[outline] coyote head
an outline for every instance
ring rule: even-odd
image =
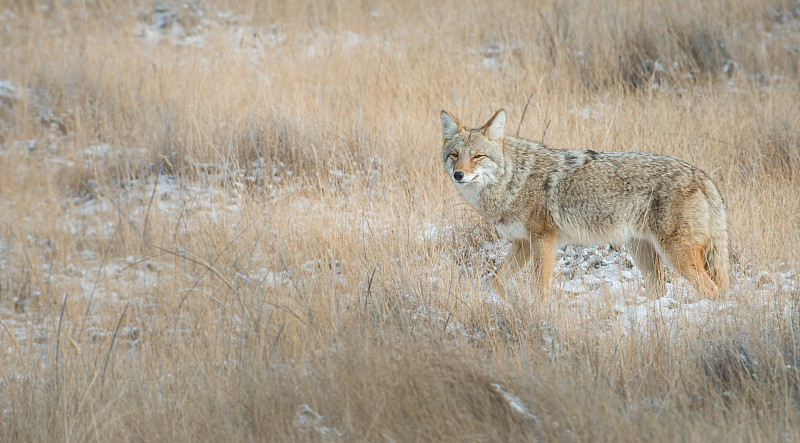
[[[505,120],[505,111],[500,108],[485,125],[476,129],[467,129],[451,114],[445,110],[441,110],[441,120],[443,132],[443,139],[442,158],[445,170],[455,182],[457,187],[473,184],[483,184],[494,179],[504,163],[503,154],[503,143]]]

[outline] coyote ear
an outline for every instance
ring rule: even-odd
[[[444,139],[449,140],[453,138],[459,131],[463,130],[463,125],[459,122],[446,110],[442,110],[440,115]]]
[[[505,111],[501,107],[495,114],[486,124],[483,131],[485,136],[490,140],[498,140],[504,136],[505,116]]]

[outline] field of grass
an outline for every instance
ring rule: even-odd
[[[781,0],[682,2],[585,1],[395,2],[386,0],[216,1],[0,1],[0,441],[800,441],[800,35],[800,2]],[[520,273],[509,300],[487,294],[482,282],[501,261],[509,246],[458,194],[441,168],[439,109],[447,108],[467,124],[481,125],[501,106],[508,111],[507,131],[557,148],[655,152],[680,158],[709,172],[728,205],[735,262],[732,288],[720,301],[699,300],[677,276],[663,299],[649,300],[626,251],[613,246],[565,247],[559,252],[551,298],[538,298],[530,269]]]

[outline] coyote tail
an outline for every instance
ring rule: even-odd
[[[722,199],[715,189],[709,200],[711,208],[710,239],[710,243],[705,253],[705,264],[710,277],[718,287],[719,294],[723,294],[730,284],[731,264],[729,249],[729,243],[727,213]]]

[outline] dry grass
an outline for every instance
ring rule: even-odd
[[[238,0],[128,3],[99,0],[91,2],[6,2],[0,8],[0,116],[0,441],[103,440],[507,441],[512,440],[642,441],[800,440],[800,350],[797,343],[800,247],[800,88],[800,4],[785,1],[711,2],[691,7],[670,2],[554,2],[533,6],[507,1],[479,4],[408,2],[265,2]],[[707,170],[719,184],[730,210],[739,284],[720,303],[697,302],[689,296],[669,308],[639,299],[636,284],[615,292],[561,293],[546,301],[527,296],[530,274],[518,278],[519,299],[509,303],[487,300],[479,282],[502,255],[503,242],[461,200],[440,170],[438,110],[446,107],[471,124],[484,121],[501,105],[510,113],[509,131],[559,147],[658,152],[679,157]],[[641,307],[639,319],[619,314],[627,307]]]

